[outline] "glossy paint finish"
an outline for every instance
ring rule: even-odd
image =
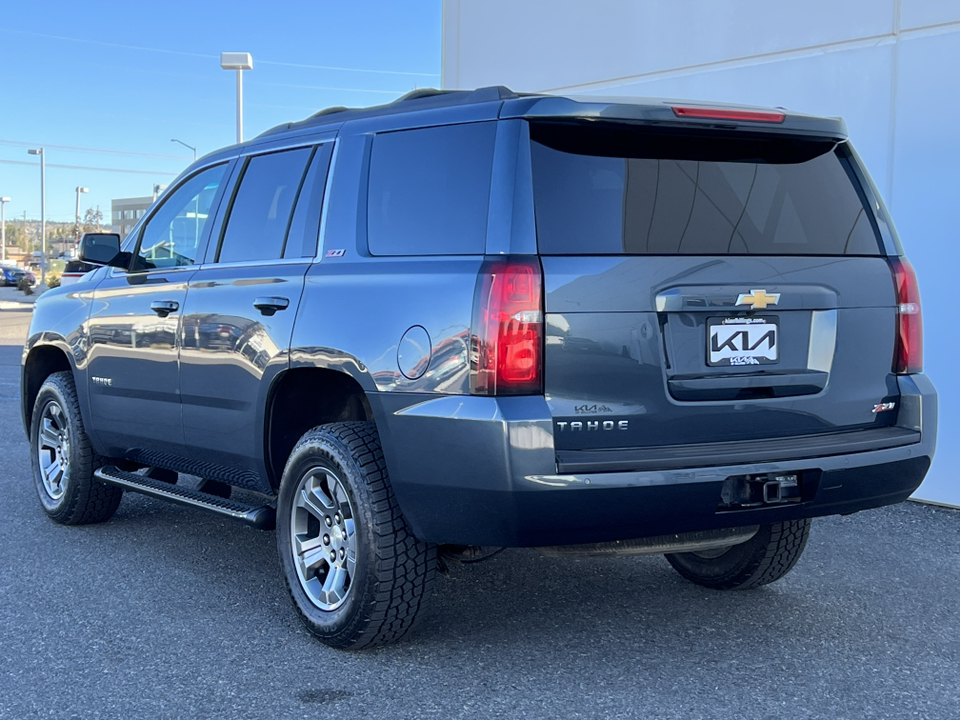
[[[369,132],[341,133],[318,261],[307,271],[305,291],[299,309],[290,351],[292,368],[325,367],[349,374],[368,392],[399,392],[451,394],[469,394],[468,338],[476,278],[484,256],[374,257],[368,252],[366,239],[367,165],[372,144]],[[414,326],[421,326],[432,344],[408,376],[402,372],[397,357],[404,337]],[[509,171],[495,162],[493,174]]]
[[[431,541],[499,546],[538,546],[573,543],[601,542],[679,532],[744,525],[851,512],[905,500],[921,482],[935,449],[937,404],[934,388],[925,375],[898,377],[899,393],[906,409],[901,418],[904,428],[923,429],[920,442],[888,448],[882,441],[863,451],[801,460],[755,461],[733,465],[715,464],[693,468],[599,472],[557,473],[551,422],[545,420],[543,398],[448,397],[417,402],[415,396],[393,393],[372,395],[386,457],[392,459],[391,480],[405,516],[417,536]],[[809,499],[798,505],[720,512],[722,485],[729,476],[803,472],[810,475]]]
[[[100,268],[72,286],[48,290],[35,305],[31,321],[31,330],[24,345],[22,360],[23,375],[22,380],[21,412],[25,430],[29,438],[29,408],[32,403],[26,392],[28,364],[44,352],[55,351],[61,353],[75,373],[77,395],[84,419],[90,416],[89,398],[86,369],[90,344],[86,324],[93,302],[93,291],[97,284],[109,271],[105,268]]]
[[[543,257],[546,312],[545,391],[555,421],[568,423],[557,432],[557,449],[663,446],[793,436],[891,424],[895,414],[874,414],[874,406],[897,393],[891,363],[895,329],[895,298],[889,267],[884,258],[714,257]],[[707,321],[732,316],[764,316],[779,323],[780,359],[776,366],[711,367],[706,364]],[[754,288],[781,294],[778,304],[756,312],[735,306],[738,295]],[[628,420],[628,429],[603,430],[604,421]]]
[[[276,376],[288,367],[288,352],[295,318],[309,261],[230,265],[204,265],[192,277],[187,291],[180,331],[180,395],[184,433],[190,440],[185,450],[186,459],[241,471],[240,477],[266,476],[263,465],[264,411],[267,392]],[[269,313],[271,308],[258,309],[254,304],[265,300],[286,308]]]
[[[294,333],[291,351],[291,368],[326,367],[348,373],[367,390],[377,392],[432,393],[463,395],[469,393],[469,327],[474,291],[474,281],[482,260],[462,257],[454,259],[381,258],[374,262],[327,259],[311,267],[306,278],[306,287]],[[423,349],[423,358],[404,375],[398,362],[401,341],[414,325],[423,328],[433,347]],[[403,298],[403,302],[383,303],[383,297]],[[343,322],[345,309],[349,309],[350,322]]]
[[[54,290],[40,299],[25,354],[45,343],[67,352],[88,400],[81,401],[98,450],[112,456],[163,456],[169,465],[217,470],[215,476],[249,488],[270,491],[264,459],[268,391],[288,369],[321,369],[348,374],[363,390],[376,419],[394,492],[417,537],[429,541],[506,545],[593,542],[857,510],[904,499],[922,478],[935,444],[936,395],[927,378],[891,376],[893,285],[886,262],[876,258],[791,258],[543,257],[546,321],[545,395],[505,398],[469,396],[470,328],[478,271],[487,256],[537,253],[525,112],[558,113],[554,106],[497,101],[388,114],[338,114],[267,135],[202,159],[197,167],[243,154],[338,139],[326,191],[317,258],[298,262],[215,264],[211,245],[203,265],[179,271],[141,273],[101,270],[67,292]],[[498,122],[484,256],[373,257],[366,239],[368,165],[375,133],[459,122],[490,121],[509,110],[515,117]],[[717,372],[693,370],[685,345],[701,346],[704,320],[755,286],[782,293],[785,328],[794,338],[784,355],[791,371],[830,374],[824,389],[810,395],[729,402],[679,400],[669,385],[712,378]],[[920,442],[821,459],[663,470],[558,473],[557,452],[594,448],[635,449],[640,459],[646,447],[894,423],[921,433]],[[757,511],[748,519],[715,512],[719,490],[728,475],[782,470],[817,470],[820,490],[815,500],[798,508]],[[615,442],[565,440],[558,432],[558,421],[577,419],[576,405],[604,405],[633,426]],[[901,412],[877,422],[861,405],[890,395],[899,398]],[[180,307],[161,324],[149,309],[152,299],[176,300]],[[263,297],[289,301],[286,308],[265,316],[255,306]],[[123,374],[116,386],[92,382],[106,372]],[[220,205],[210,233],[218,238],[226,209]],[[860,364],[852,361],[852,347],[872,349]],[[896,236],[879,220],[887,247]],[[826,402],[834,387],[843,394]]]
[[[115,272],[100,282],[93,293],[93,307],[85,327],[89,345],[85,378],[90,394],[91,428],[108,456],[123,456],[132,450],[182,455],[185,450],[182,427],[179,380],[178,335],[182,309],[186,301],[187,284],[195,272],[195,268],[179,268],[171,270],[142,273]],[[161,318],[150,306],[156,302],[175,303],[178,309]]]

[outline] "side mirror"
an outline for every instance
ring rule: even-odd
[[[91,233],[83,234],[80,242],[79,257],[81,261],[97,265],[102,265],[125,268],[130,260],[127,254],[120,251],[120,235],[115,233]]]

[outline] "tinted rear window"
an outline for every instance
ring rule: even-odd
[[[385,133],[377,136],[374,141],[370,166],[368,205],[368,239],[370,252],[375,255],[451,255],[480,254],[484,252],[493,158],[496,123],[486,122]]]
[[[533,179],[539,251],[544,254],[843,255],[880,255],[880,245],[870,212],[853,181],[849,154],[843,145],[822,141],[680,134],[614,126],[586,127],[579,125],[531,124]]]

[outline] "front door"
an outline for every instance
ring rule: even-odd
[[[147,463],[158,459],[155,454],[181,455],[184,447],[179,388],[178,335],[189,282],[195,273],[194,262],[206,245],[207,221],[218,200],[227,165],[221,164],[204,169],[188,178],[158,205],[139,229],[129,270],[113,270],[94,291],[94,304],[88,323],[89,350],[88,381],[95,432],[110,456],[138,458]]]

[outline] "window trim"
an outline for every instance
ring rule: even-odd
[[[289,234],[297,208],[303,188],[312,165],[321,146],[317,144],[311,148],[311,151],[303,170],[290,210],[280,250],[280,259],[285,259],[286,248],[289,240]]]
[[[490,208],[494,198],[494,191],[497,185],[497,157],[498,133],[501,121],[496,118],[486,118],[477,120],[444,122],[437,124],[397,127],[368,133],[369,140],[363,151],[363,160],[360,177],[360,197],[358,204],[359,225],[358,230],[362,231],[362,249],[367,257],[381,259],[421,259],[451,257],[465,258],[483,256],[486,252],[490,229],[489,224]],[[457,127],[467,127],[492,123],[494,132],[491,158],[490,181],[487,190],[485,221],[486,225],[483,234],[483,246],[478,252],[462,253],[403,253],[377,254],[371,247],[369,227],[370,213],[370,185],[376,140],[380,137],[418,131]]]
[[[215,218],[217,212],[214,207],[218,209],[230,177],[231,166],[236,158],[227,158],[208,163],[197,168],[174,186],[167,189],[160,198],[161,202],[155,202],[139,221],[139,227],[135,226],[136,234],[136,240],[130,252],[130,260],[126,269],[118,269],[122,272],[142,274],[177,271],[184,269],[197,269],[197,263],[187,266],[175,266],[164,268],[152,268],[140,270],[131,269],[137,256],[138,258],[143,235],[145,229],[164,205],[188,182],[202,172],[221,165],[225,166],[223,179],[211,204],[212,211],[210,215],[211,220]],[[205,255],[209,241],[210,230],[205,226],[204,233],[203,252],[199,252],[201,248],[198,244],[198,259]]]
[[[206,262],[199,265],[189,267],[201,270],[206,270],[216,268],[231,268],[254,267],[268,267],[276,265],[301,264],[306,264],[311,262],[310,258],[303,257],[299,258],[279,258],[271,260],[249,260],[226,263],[212,262]]]
[[[332,186],[337,165],[337,161],[340,143],[338,139],[334,139],[327,170],[326,179],[324,185],[324,196],[321,206],[320,227],[319,225],[317,248],[313,258],[302,258],[300,259],[314,263],[320,262],[324,255],[326,231],[328,212]]]
[[[876,210],[877,206],[868,192],[869,188],[861,174],[862,166],[848,139],[834,140],[834,148],[826,153],[834,156],[839,166],[850,182],[867,218],[878,249],[876,253],[848,253],[823,255],[815,253],[779,253],[772,255],[751,252],[721,253],[664,253],[660,252],[642,253],[580,252],[559,254],[542,248],[538,227],[536,234],[536,252],[552,257],[571,257],[586,256],[612,258],[673,257],[783,257],[806,258],[818,257],[837,258],[858,257],[877,258],[889,254],[887,243]],[[528,121],[524,143],[526,147],[521,149],[528,164],[530,188],[530,199],[534,212],[534,222],[536,227],[536,200],[534,186],[535,169],[533,159],[534,140],[530,132],[530,126],[535,123]],[[830,138],[815,135],[799,139],[816,142],[831,142]],[[553,121],[549,120],[538,121],[548,125]],[[776,137],[771,139],[779,140],[784,138]]]
[[[242,163],[232,184],[231,195],[218,230],[218,236],[214,253],[208,262],[204,262],[200,267],[204,268],[215,267],[238,267],[273,264],[277,261],[288,261],[309,262],[311,258],[282,258],[289,236],[290,228],[304,182],[317,153],[322,146],[330,142],[334,143],[333,151],[336,151],[336,138],[321,140],[313,139],[309,141],[288,145],[266,148],[252,149],[237,156],[237,161]],[[311,148],[311,152],[303,170],[284,233],[280,257],[274,260],[237,261],[224,263],[219,261],[227,228],[232,215],[234,205],[251,160],[257,157],[304,148]]]

